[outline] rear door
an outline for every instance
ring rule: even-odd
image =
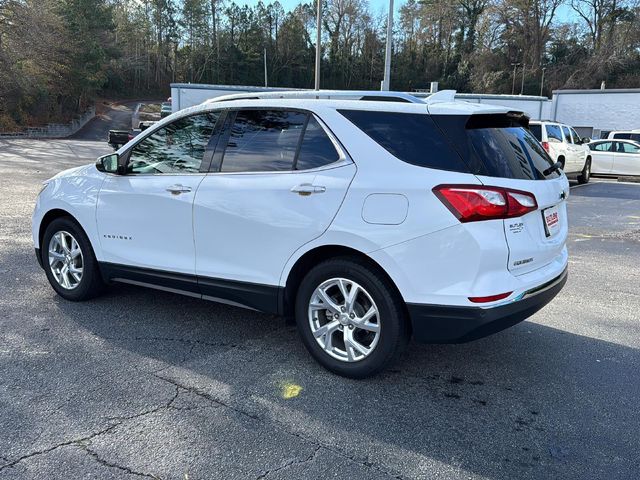
[[[549,149],[548,152],[554,162],[558,161],[560,157],[565,158],[565,164],[566,162],[566,144],[563,140],[562,130],[560,126],[556,124],[544,124]]]
[[[327,229],[338,210],[355,173],[356,168],[318,118],[308,112],[277,109],[247,109],[229,114],[229,123],[218,144],[211,171],[202,182],[197,192],[194,207],[194,227],[196,254],[196,269],[202,293],[207,296],[225,299],[263,310],[273,310],[275,297],[268,294],[269,287],[277,287],[285,263],[299,247],[319,236]]]
[[[592,173],[603,174],[611,173],[614,160],[614,147],[617,142],[606,141],[604,142],[598,142],[590,145],[592,160],[592,167],[591,169]]]
[[[579,150],[573,141],[570,132],[569,127],[563,125],[561,128],[563,133],[566,150],[565,166],[564,171],[568,173],[574,173],[578,172],[582,170],[582,166],[580,164],[580,154]]]
[[[611,173],[621,175],[640,175],[640,147],[637,146],[631,143],[621,142],[615,142],[617,147],[614,155],[614,159]]]

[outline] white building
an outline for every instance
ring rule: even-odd
[[[476,103],[486,103],[507,106],[526,113],[531,119],[556,121],[572,125],[582,135],[597,138],[604,132],[615,130],[640,129],[640,89],[611,89],[607,90],[554,90],[552,100],[546,97],[522,95],[472,94],[460,93],[456,95],[458,99]],[[288,88],[172,83],[171,90],[173,112],[201,103],[210,98],[236,93],[293,90]],[[427,97],[429,93],[420,93],[408,92],[419,97]]]

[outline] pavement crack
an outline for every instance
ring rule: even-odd
[[[291,467],[291,466],[305,464],[314,461],[319,451],[324,448],[320,445],[316,445],[315,450],[307,458],[303,459],[293,459],[280,466],[276,468],[265,472],[259,475],[256,479],[257,480],[263,479],[273,473],[281,471]]]
[[[197,396],[205,399],[219,406],[225,407],[243,416],[256,420],[263,420],[258,416],[247,412],[234,406],[224,402],[199,389],[187,386],[176,381],[159,375],[152,374],[157,378],[173,385],[180,389],[182,389]]]
[[[290,431],[285,424],[272,420],[266,420],[262,417],[245,411],[196,388],[187,386],[169,378],[154,374],[156,378],[167,382],[177,387],[209,401],[219,406],[227,408],[241,415],[260,422],[269,424],[278,430],[284,433],[295,437],[306,443],[316,447],[315,455],[319,449],[323,449],[340,456],[354,463],[374,470],[395,479],[400,480],[404,478],[399,473],[390,472],[367,459],[362,459],[348,453],[339,448],[325,444],[315,439],[307,437],[299,433]]]
[[[148,478],[159,479],[160,477],[150,474],[136,471],[128,467],[120,465],[116,463],[110,462],[104,459],[98,455],[98,453],[91,449],[87,446],[78,445],[78,447],[85,451],[85,452],[99,464],[109,468],[114,468],[119,470],[127,474],[142,477]]]
[[[0,472],[30,458],[41,455],[47,454],[65,446],[76,446],[83,449],[88,449],[86,444],[91,442],[95,437],[109,433],[127,421],[150,415],[162,410],[174,408],[173,404],[180,394],[180,387],[176,386],[174,394],[170,400],[164,404],[157,407],[140,412],[136,414],[125,416],[111,417],[106,420],[113,422],[109,426],[91,434],[83,437],[65,441],[44,449],[34,451],[19,457],[17,459],[9,461],[5,458],[6,463],[0,467]]]
[[[84,437],[63,442],[57,444],[42,450],[37,450],[29,453],[9,462],[4,465],[0,466],[0,472],[30,458],[49,453],[66,446],[75,445],[79,445],[84,442],[88,442],[101,435],[108,433],[118,426],[120,423],[115,423],[99,431]]]

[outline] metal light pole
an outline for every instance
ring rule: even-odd
[[[546,67],[543,67],[542,70],[541,81],[540,92],[540,96],[543,96],[543,94],[544,80]]]
[[[386,48],[385,53],[384,76],[381,88],[382,91],[388,91],[390,88],[390,73],[391,63],[392,45],[393,23],[393,16],[394,0],[389,0],[389,8],[387,30]]]
[[[512,63],[513,69],[514,67],[513,73],[512,90],[511,94],[514,95],[515,93],[515,85],[516,73],[517,67],[521,64],[519,63]]]
[[[266,48],[264,48],[264,79],[265,87],[268,87],[267,65],[267,55]]]
[[[522,65],[522,78],[520,95],[523,95],[524,85],[525,71],[526,65],[524,62]]]
[[[320,90],[320,75],[321,53],[321,16],[322,0],[317,0],[317,17],[316,21],[317,31],[316,45],[315,68],[315,90]]]

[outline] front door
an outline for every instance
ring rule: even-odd
[[[97,210],[97,221],[104,261],[119,267],[127,266],[195,275],[195,253],[193,239],[193,200],[198,187],[204,176],[203,165],[212,149],[210,144],[218,114],[211,112],[181,118],[164,127],[149,134],[122,156],[127,172],[123,175],[108,175],[99,194]]]
[[[254,110],[239,110],[228,132],[222,136],[228,138],[223,157],[217,150],[212,173],[206,176],[197,192],[194,207],[194,227],[196,251],[196,268],[201,290],[204,295],[268,311],[275,310],[275,293],[285,264],[298,248],[321,235],[329,226],[340,206],[356,170],[355,166],[325,130],[318,119],[308,112],[281,110]]]
[[[612,170],[614,159],[614,147],[617,142],[606,141],[608,142],[600,142],[593,145],[591,150],[592,160],[592,172],[598,174],[609,174]]]

